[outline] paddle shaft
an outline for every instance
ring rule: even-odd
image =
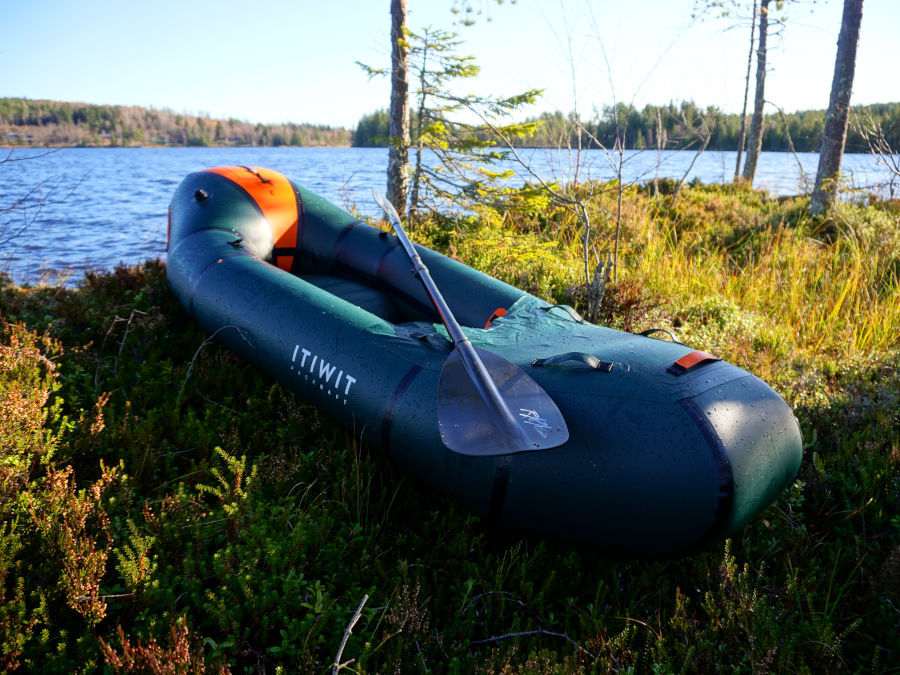
[[[429,271],[421,259],[417,251],[407,235],[399,220],[391,222],[406,253],[413,265],[413,272],[423,285],[437,310],[454,344],[469,342],[432,278]]]
[[[385,201],[384,207],[403,248],[412,263],[414,275],[420,280],[438,312],[468,374],[482,399],[491,405],[503,420],[505,426],[530,447],[531,442],[507,404],[490,374],[456,320],[425,265],[405,231],[396,212],[390,203]]]

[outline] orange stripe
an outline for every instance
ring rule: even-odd
[[[297,201],[292,184],[284,175],[268,169],[257,167],[230,166],[210,169],[208,171],[222,176],[237,184],[250,194],[261,210],[272,230],[276,248],[293,248],[297,247],[298,217]],[[293,261],[293,256],[279,256],[276,261],[279,268],[289,271]]]
[[[718,358],[705,352],[697,350],[689,353],[675,362],[675,365],[682,367],[686,370],[704,361],[711,360],[718,361]]]
[[[494,319],[505,316],[508,311],[502,307],[495,310],[491,315],[487,321],[484,327],[486,330],[490,326]]]

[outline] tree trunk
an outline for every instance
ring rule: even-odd
[[[757,9],[758,4],[757,0],[753,1],[753,11],[751,19],[751,35],[747,70],[745,80],[745,86],[742,111],[739,134],[736,163],[733,182],[737,183],[740,177],[740,171],[742,155],[745,146],[746,132],[747,102],[748,98],[750,78],[752,63],[753,48],[755,43],[755,36]]]
[[[820,214],[833,205],[836,199],[838,181],[849,122],[850,101],[855,69],[856,57],[862,13],[863,0],[844,0],[844,6],[829,104],[826,119],[815,185],[810,206],[810,213],[814,215]]]
[[[428,88],[426,80],[428,52],[426,47],[422,54],[421,70],[419,72],[419,89],[416,132],[417,141],[410,197],[409,219],[414,222],[419,218],[419,205],[420,199],[419,192],[422,176],[424,141],[423,132],[427,119],[426,100]],[[425,45],[428,45],[426,29],[426,36]]]
[[[409,67],[409,52],[406,33],[407,7],[407,0],[391,0],[391,88],[389,133],[391,140],[389,147],[387,178],[387,198],[402,217],[406,212],[409,165],[408,153],[410,142],[408,89]]]
[[[754,110],[747,145],[747,152],[742,179],[752,184],[755,174],[758,158],[761,151],[764,117],[763,112],[765,101],[766,56],[767,44],[768,14],[769,0],[761,0],[759,12],[759,34],[757,56],[756,86]]]

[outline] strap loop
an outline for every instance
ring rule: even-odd
[[[544,358],[538,358],[532,361],[531,365],[537,367],[556,365],[571,361],[580,362],[600,372],[610,372],[613,367],[613,363],[605,362],[590,354],[582,352],[570,352]]]
[[[554,309],[561,309],[567,312],[572,319],[579,323],[584,324],[589,323],[575,311],[571,306],[562,304],[558,304],[541,308],[548,312]]]
[[[647,337],[652,337],[652,334],[660,332],[667,334],[671,339],[672,342],[679,344],[681,344],[679,340],[675,337],[673,333],[666,329],[656,328],[652,328],[641,332],[640,331],[639,335]],[[653,339],[659,339],[658,337]]]

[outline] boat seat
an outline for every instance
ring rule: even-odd
[[[339,277],[327,275],[301,275],[300,278],[309,283],[358,307],[392,323],[400,323],[403,319],[400,311],[389,294],[362,283]]]

